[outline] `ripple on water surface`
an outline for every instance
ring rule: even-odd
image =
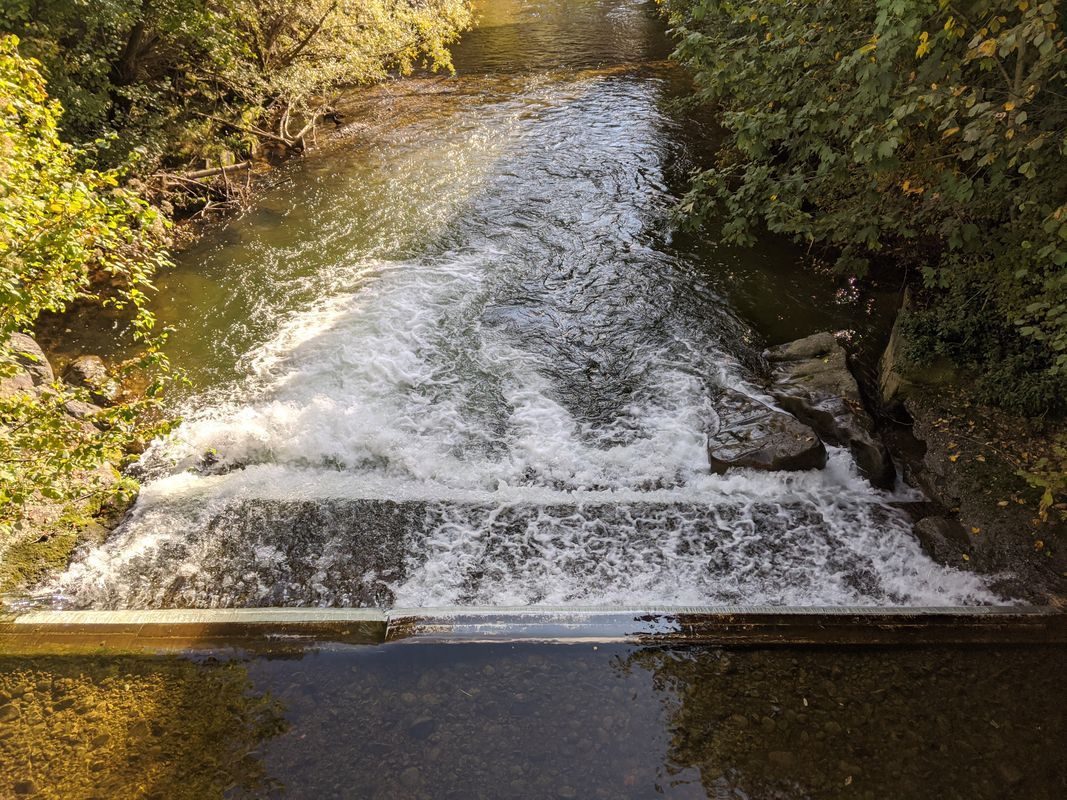
[[[47,589],[83,606],[562,604],[627,603],[952,604],[996,601],[977,577],[933,564],[921,553],[893,500],[858,477],[847,453],[836,450],[821,473],[710,476],[705,445],[723,386],[759,396],[757,338],[706,274],[696,253],[672,245],[673,178],[687,158],[670,100],[670,68],[575,71],[598,64],[557,59],[553,73],[536,63],[476,58],[518,30],[551,30],[566,3],[522,8],[515,29],[492,17],[457,56],[460,78],[378,90],[353,116],[367,133],[285,170],[286,181],[249,214],[197,248],[164,286],[161,319],[181,317],[172,341],[177,359],[191,370],[198,387],[173,438],[155,445],[143,461],[144,488],[133,512],[105,545],[87,550]],[[581,12],[597,16],[618,53],[605,64],[655,58],[657,29],[636,4],[590,3]],[[505,75],[473,77],[480,65]]]

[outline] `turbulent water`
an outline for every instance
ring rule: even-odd
[[[976,577],[936,565],[922,554],[894,500],[859,478],[847,452],[834,450],[820,472],[710,475],[705,436],[716,421],[715,397],[723,385],[759,395],[753,347],[759,342],[694,251],[672,244],[670,213],[683,151],[679,117],[669,104],[675,72],[660,61],[665,45],[652,8],[631,2],[488,3],[481,26],[459,46],[457,76],[400,83],[360,96],[348,135],[290,170],[259,207],[195,249],[163,289],[159,315],[179,321],[174,350],[199,387],[183,406],[185,421],[171,440],[155,443],[143,461],[145,487],[132,513],[106,544],[84,551],[47,591],[88,607],[261,605],[626,604],[779,603],[797,604],[954,604],[995,600]]]

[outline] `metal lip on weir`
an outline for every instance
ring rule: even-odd
[[[224,649],[273,650],[283,646],[386,645],[405,643],[626,643],[640,645],[793,646],[836,645],[992,644],[1067,645],[1067,616],[1060,608],[1040,606],[887,607],[729,605],[713,606],[459,606],[381,609],[367,608],[271,608],[104,610],[27,610],[0,618],[0,652],[73,652],[109,650],[141,652],[164,652]]]

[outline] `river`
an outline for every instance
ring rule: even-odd
[[[318,150],[279,169],[254,208],[201,239],[161,281],[155,312],[173,328],[172,357],[191,376],[192,390],[176,401],[184,421],[172,438],[153,445],[139,466],[144,488],[131,513],[105,544],[84,550],[45,590],[71,606],[104,608],[287,605],[713,604],[717,603],[949,605],[997,601],[978,576],[935,564],[922,553],[898,504],[912,494],[879,492],[859,476],[847,451],[832,448],[827,468],[811,472],[709,474],[706,440],[724,386],[763,399],[759,353],[765,344],[826,329],[850,328],[861,345],[885,320],[892,298],[834,278],[800,273],[798,252],[773,239],[748,252],[716,246],[712,235],[678,234],[670,212],[715,133],[714,121],[680,106],[687,80],[666,58],[671,47],[654,5],[623,0],[500,0],[483,4],[479,25],[455,48],[456,75],[399,80],[346,98],[347,126]]]

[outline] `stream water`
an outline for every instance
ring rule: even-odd
[[[833,449],[827,468],[819,472],[709,475],[706,439],[722,386],[761,396],[758,353],[765,342],[832,328],[851,328],[861,337],[884,321],[885,298],[830,278],[799,278],[794,251],[774,241],[746,254],[674,232],[670,211],[713,126],[675,107],[686,77],[664,60],[671,47],[653,5],[625,0],[496,0],[483,4],[481,23],[456,49],[457,75],[399,81],[348,98],[348,127],[318,152],[282,168],[256,208],[200,241],[162,281],[156,312],[175,329],[170,350],[194,382],[176,435],[151,447],[141,464],[144,487],[132,513],[105,545],[87,549],[46,590],[73,605],[89,607],[280,605],[602,604],[611,603],[959,604],[996,601],[977,576],[936,565],[922,554],[896,501],[859,478],[847,452]]]
[[[1060,648],[746,649],[741,650],[644,648],[621,645],[418,645],[306,650],[278,642],[274,655],[220,653],[150,658],[109,655],[21,656],[0,653],[0,690],[10,715],[0,730],[0,794],[6,798],[290,798],[362,800],[645,800],[664,796],[681,800],[1005,800],[1058,800],[1067,794],[1067,769],[1061,751],[1067,732],[1067,651]]]

